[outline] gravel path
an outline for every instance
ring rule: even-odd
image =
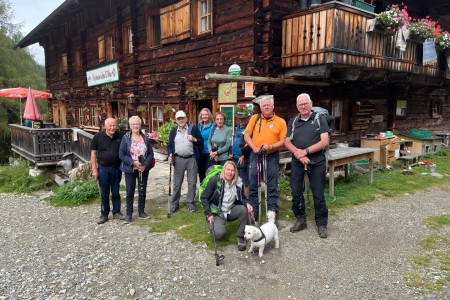
[[[69,208],[52,207],[34,197],[0,194],[0,208],[3,213],[0,229],[0,300],[11,299],[431,299],[450,299],[448,289],[440,294],[422,295],[407,287],[403,279],[404,272],[414,271],[410,258],[421,251],[418,240],[432,232],[423,225],[423,219],[430,215],[450,213],[450,186],[442,186],[422,192],[394,199],[382,200],[348,209],[331,218],[328,239],[318,239],[314,223],[310,222],[307,230],[294,234],[289,232],[287,222],[281,232],[280,249],[273,249],[263,257],[264,264],[260,258],[237,251],[234,245],[222,250],[225,257],[224,264],[216,268],[213,252],[200,245],[193,244],[179,238],[173,233],[155,234],[137,222],[124,226],[121,222],[112,220],[101,226],[97,225],[98,205]]]

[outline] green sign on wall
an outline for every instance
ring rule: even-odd
[[[232,105],[221,105],[220,107],[220,111],[224,113],[226,117],[225,124],[227,126],[233,129],[234,131],[234,106]]]

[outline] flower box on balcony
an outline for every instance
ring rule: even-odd
[[[415,43],[418,43],[423,44],[425,42],[426,38],[420,36],[411,31],[412,30],[406,29],[403,33],[406,40],[409,40]]]
[[[352,5],[356,7],[373,13],[375,10],[375,6],[360,0],[353,0],[353,1]]]
[[[377,33],[387,35],[394,35],[395,33],[395,31],[388,28],[388,26],[384,25],[381,21],[380,19],[376,18],[372,19],[367,20],[366,27],[366,32],[371,33]]]

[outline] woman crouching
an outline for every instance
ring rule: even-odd
[[[244,237],[245,226],[248,221],[248,213],[253,211],[251,204],[247,203],[247,199],[245,198],[241,180],[239,178],[237,168],[234,162],[228,161],[224,163],[221,174],[213,177],[209,180],[205,189],[201,195],[201,200],[204,210],[205,215],[209,223],[213,226],[216,240],[222,240],[226,233],[226,221],[233,221],[237,220],[239,223],[237,234],[238,250],[243,252],[246,248],[246,243]]]

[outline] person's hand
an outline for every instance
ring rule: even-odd
[[[249,203],[247,203],[247,209],[249,213],[252,213],[253,211],[253,206]]]
[[[212,215],[207,218],[207,219],[210,224],[213,224],[214,222],[214,216]]]
[[[169,156],[168,159],[169,164],[173,164],[173,156]]]
[[[197,141],[197,139],[191,135],[188,135],[187,138],[188,141],[195,142]]]
[[[263,151],[267,151],[269,149],[269,145],[268,144],[264,144],[262,145],[260,150]]]
[[[307,165],[310,163],[310,159],[306,156],[303,157],[299,159],[302,164]]]
[[[92,177],[96,180],[98,180],[98,170],[97,169],[93,169],[92,172]]]
[[[245,159],[244,155],[240,156],[242,157],[239,157],[238,161],[238,165],[242,165],[244,163]]]

